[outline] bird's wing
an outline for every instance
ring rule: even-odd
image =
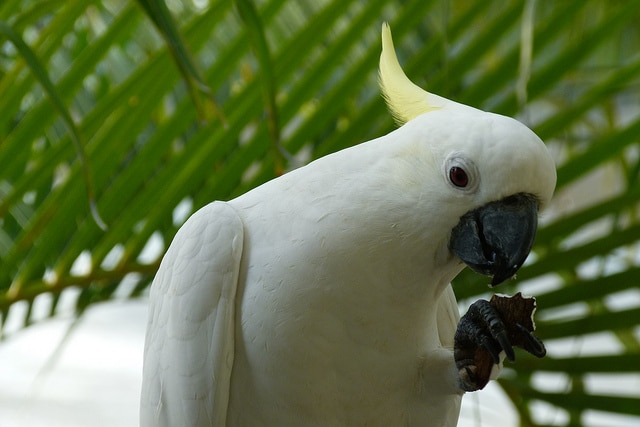
[[[141,399],[141,426],[225,426],[230,380],[234,354],[234,305],[243,248],[243,223],[231,206],[222,202],[214,202],[197,211],[178,232],[164,257],[151,287],[149,320],[144,353],[143,381]]]

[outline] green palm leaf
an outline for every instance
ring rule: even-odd
[[[541,401],[556,407],[560,425],[589,424],[588,414],[597,411],[640,417],[640,389],[601,393],[597,386],[598,377],[640,376],[640,263],[636,254],[640,237],[638,214],[640,41],[640,2],[563,1],[533,3],[531,57],[521,59],[521,33],[525,2],[338,1],[334,0],[206,2],[171,2],[171,11],[150,1],[134,3],[117,0],[97,2],[29,0],[8,0],[0,4],[0,22],[13,42],[0,45],[0,307],[2,326],[15,303],[28,304],[25,325],[31,322],[31,309],[38,294],[52,294],[51,316],[55,315],[60,295],[70,288],[81,289],[76,303],[78,313],[97,302],[113,299],[115,293],[133,298],[143,294],[154,274],[162,252],[188,214],[212,200],[230,198],[311,159],[380,135],[394,128],[376,87],[380,23],[390,21],[399,56],[410,78],[437,93],[488,110],[523,118],[547,142],[558,162],[558,195],[543,220],[531,260],[501,292],[525,291],[538,297],[538,332],[549,348],[549,356],[540,360],[521,355],[499,382],[519,411],[522,426],[551,423],[534,410]],[[454,284],[462,305],[488,293],[482,278],[465,272]],[[109,229],[101,230],[92,216],[86,186],[90,181],[98,211]],[[540,387],[540,373],[557,377],[565,384],[561,393]],[[529,63],[526,105],[516,94],[517,83],[527,80],[521,61]],[[70,123],[83,139],[84,160],[67,129]],[[596,336],[609,344],[592,348]],[[121,288],[124,278],[135,286]],[[16,50],[16,39],[25,43]]]

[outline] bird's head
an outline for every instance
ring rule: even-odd
[[[532,247],[537,228],[538,213],[550,202],[556,182],[556,173],[554,163],[543,142],[528,128],[514,119],[482,111],[427,92],[412,83],[403,72],[396,57],[389,27],[384,23],[382,36],[383,48],[380,63],[380,83],[383,94],[395,119],[401,124],[406,139],[417,141],[428,154],[430,192],[436,195],[439,203],[448,216],[440,223],[447,228],[447,249],[474,271],[492,277],[491,285],[496,285],[512,277],[525,261]]]

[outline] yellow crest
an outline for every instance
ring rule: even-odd
[[[424,113],[442,108],[453,109],[472,109],[472,108],[430,93],[411,82],[405,74],[398,61],[394,47],[390,27],[386,22],[382,24],[382,50],[379,67],[379,82],[382,94],[390,111],[397,123],[401,125]]]

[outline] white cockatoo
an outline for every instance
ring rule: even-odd
[[[497,363],[499,351],[512,358],[512,348],[500,331],[500,319],[469,320],[463,329],[450,281],[466,266],[491,277],[495,285],[513,276],[528,255],[535,235],[538,211],[549,202],[556,182],[555,166],[543,142],[527,127],[513,119],[472,108],[429,93],[409,82],[396,59],[389,28],[383,24],[380,82],[388,107],[402,126],[387,135],[322,158],[264,184],[229,202],[216,201],[195,212],[178,232],[163,259],[151,288],[151,304],[145,349],[140,421],[143,426],[228,426],[456,426],[463,391],[478,389],[473,357],[455,364],[454,339],[457,330],[467,344],[488,348]]]

